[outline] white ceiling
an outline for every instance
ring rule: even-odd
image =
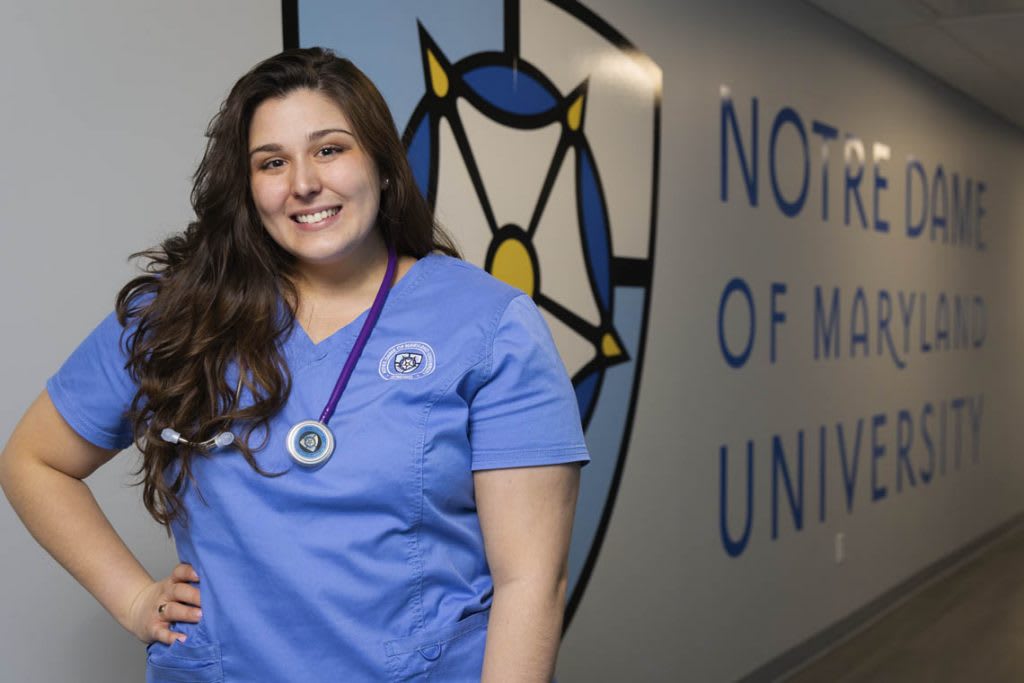
[[[804,0],[856,29],[981,103],[1024,130],[1024,0]]]

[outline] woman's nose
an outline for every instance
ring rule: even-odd
[[[296,161],[294,168],[293,185],[292,189],[295,196],[300,197],[306,197],[317,194],[321,188],[321,184],[318,172],[312,163],[301,161]]]

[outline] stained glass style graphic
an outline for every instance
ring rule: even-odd
[[[591,359],[572,375],[582,418],[586,427],[605,369],[630,359],[613,324],[612,273],[607,213],[599,178],[585,133],[586,82],[564,96],[535,66],[506,52],[477,53],[452,65],[422,25],[420,29],[424,76],[427,92],[414,112],[404,135],[417,182],[432,206],[437,205],[438,131],[443,120],[450,128],[491,234],[483,267],[490,273],[529,294],[539,306],[589,343],[593,350]],[[548,164],[544,182],[530,212],[529,224],[501,223],[493,208],[457,105],[463,99],[498,125],[527,130],[557,124],[562,130]],[[578,203],[580,244],[585,253],[589,289],[601,316],[594,325],[546,292],[542,284],[542,273],[533,240],[558,173],[566,163],[574,165],[575,191]]]

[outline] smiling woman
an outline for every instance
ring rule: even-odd
[[[337,277],[340,265],[370,261],[374,254],[384,252],[381,234],[374,230],[383,183],[372,160],[349,130],[353,128],[338,105],[326,96],[308,89],[300,89],[281,98],[264,101],[255,111],[250,127],[252,194],[260,219],[275,242],[297,259],[300,269],[307,271],[313,266],[327,266]]]
[[[375,163],[351,131],[353,127],[336,101],[316,91],[303,88],[279,98],[267,99],[256,108],[250,126],[250,165],[252,196],[261,222],[275,243],[294,258],[297,276],[294,283],[299,290],[297,318],[314,342],[328,336],[367,308],[362,299],[371,296],[384,273],[385,249],[382,234],[375,228],[385,179],[380,179]],[[406,254],[397,267],[401,278],[416,259]],[[335,297],[332,291],[340,289],[364,292],[364,297]]]
[[[35,537],[131,632],[148,644],[147,681],[348,680],[549,680],[555,667],[566,586],[566,560],[580,465],[587,461],[575,396],[545,324],[529,297],[462,261],[419,194],[385,103],[371,82],[351,63],[315,48],[288,51],[260,63],[237,82],[212,123],[192,195],[196,221],[147,253],[147,271],[122,288],[114,312],[73,353],[20,423],[0,459],[0,484]],[[80,480],[134,442],[142,452],[143,499],[152,516],[172,530],[181,562],[165,580],[153,581],[117,536]]]

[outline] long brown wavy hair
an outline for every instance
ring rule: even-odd
[[[185,483],[196,484],[192,473],[193,449],[161,440],[161,429],[172,426],[193,442],[208,439],[231,424],[244,427],[234,443],[254,470],[267,477],[252,455],[264,444],[249,442],[254,433],[263,433],[271,417],[285,404],[290,391],[290,375],[279,344],[293,326],[298,295],[293,283],[295,259],[274,242],[263,227],[251,196],[248,157],[249,127],[254,112],[263,101],[306,88],[330,97],[344,112],[360,145],[372,157],[381,178],[389,178],[389,187],[382,195],[376,224],[386,243],[394,245],[399,254],[420,258],[435,250],[458,257],[456,246],[434,220],[432,211],[417,188],[393,119],[380,92],[354,64],[323,48],[287,50],[256,65],[236,83],[208,126],[206,152],[195,173],[191,201],[196,217],[182,233],[173,235],[158,246],[132,256],[146,259],[144,273],[128,282],[117,295],[116,314],[127,330],[127,368],[139,386],[128,413],[143,460],[138,472],[146,508],[158,522],[169,528],[173,520],[187,521],[180,494]],[[235,401],[238,385],[252,398],[244,409]],[[164,474],[175,461],[180,465],[172,482]],[[229,367],[242,384],[229,383]]]

